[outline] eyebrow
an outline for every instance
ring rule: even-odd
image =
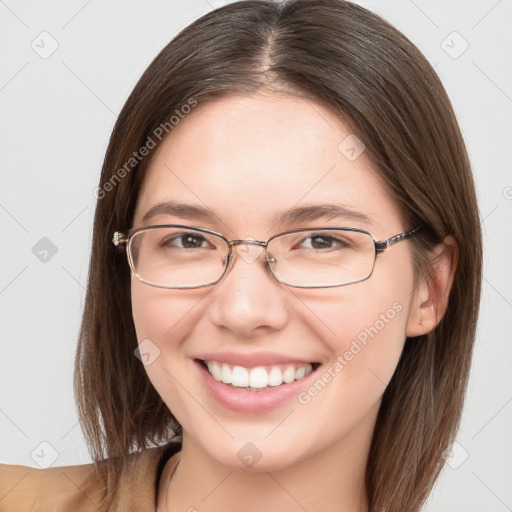
[[[357,211],[346,205],[335,203],[331,204],[308,205],[299,207],[295,207],[286,211],[277,213],[274,218],[274,225],[296,224],[298,223],[315,221],[320,219],[331,220],[335,220],[342,219],[372,225],[373,223],[369,216],[361,212]],[[167,201],[158,203],[150,208],[143,216],[142,221],[145,224],[153,217],[157,215],[166,215],[179,217],[201,221],[210,221],[220,218],[211,211],[211,210],[205,207],[171,201]]]
[[[296,207],[276,215],[275,222],[279,225],[315,221],[319,219],[332,220],[336,220],[340,219],[352,221],[356,221],[362,223],[372,225],[373,223],[369,216],[361,212],[355,210],[344,204],[331,204],[309,205],[300,207]]]
[[[216,217],[211,210],[201,207],[189,204],[174,202],[176,201],[167,201],[158,203],[150,208],[144,215],[142,219],[143,223],[146,223],[151,218],[157,215],[167,215],[199,220],[210,220],[215,217]]]

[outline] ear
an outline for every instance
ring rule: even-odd
[[[415,290],[411,309],[409,316],[406,332],[406,337],[414,337],[429,333],[437,326],[445,314],[458,262],[459,253],[457,244],[452,236],[448,236],[434,248],[430,255],[431,279],[423,281]]]

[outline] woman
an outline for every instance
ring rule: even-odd
[[[300,0],[281,4],[262,1],[239,2],[211,12],[185,29],[157,57],[143,75],[119,116],[108,148],[99,185],[89,281],[76,362],[76,391],[82,425],[96,465],[38,471],[20,467],[2,467],[2,484],[9,493],[0,506],[23,510],[52,503],[52,510],[200,510],[417,511],[425,501],[443,465],[443,456],[458,427],[469,369],[480,295],[481,241],[473,181],[465,148],[446,93],[427,61],[406,38],[374,14],[345,1]]]

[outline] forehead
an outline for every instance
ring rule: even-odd
[[[163,141],[146,173],[139,195],[135,215],[135,224],[140,224],[145,213],[156,204],[169,201],[191,204],[210,210],[217,218],[214,223],[229,218],[224,230],[250,226],[253,231],[261,229],[275,221],[277,214],[293,207],[324,204],[338,204],[374,219],[376,225],[387,223],[400,224],[400,213],[364,151],[358,156],[363,147],[350,128],[328,109],[312,101],[291,96],[266,94],[249,96],[235,95],[200,104],[174,127],[169,136]]]

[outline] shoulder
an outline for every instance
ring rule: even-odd
[[[106,494],[104,483],[96,471],[93,463],[84,465],[53,467],[42,470],[26,466],[0,464],[0,512],[70,512],[98,512]],[[126,504],[141,506],[141,510],[155,510],[150,506],[155,497],[155,490],[165,458],[177,450],[176,445],[150,448],[130,456],[122,475],[122,484],[114,501],[123,509]],[[132,491],[137,488],[136,497]]]
[[[50,510],[55,511],[74,510],[82,512],[92,510],[97,511],[96,503],[101,502],[102,486],[96,476],[93,464],[70,466],[54,467],[46,469],[38,469],[26,466],[0,464],[0,512],[17,510],[21,512],[25,511]]]

